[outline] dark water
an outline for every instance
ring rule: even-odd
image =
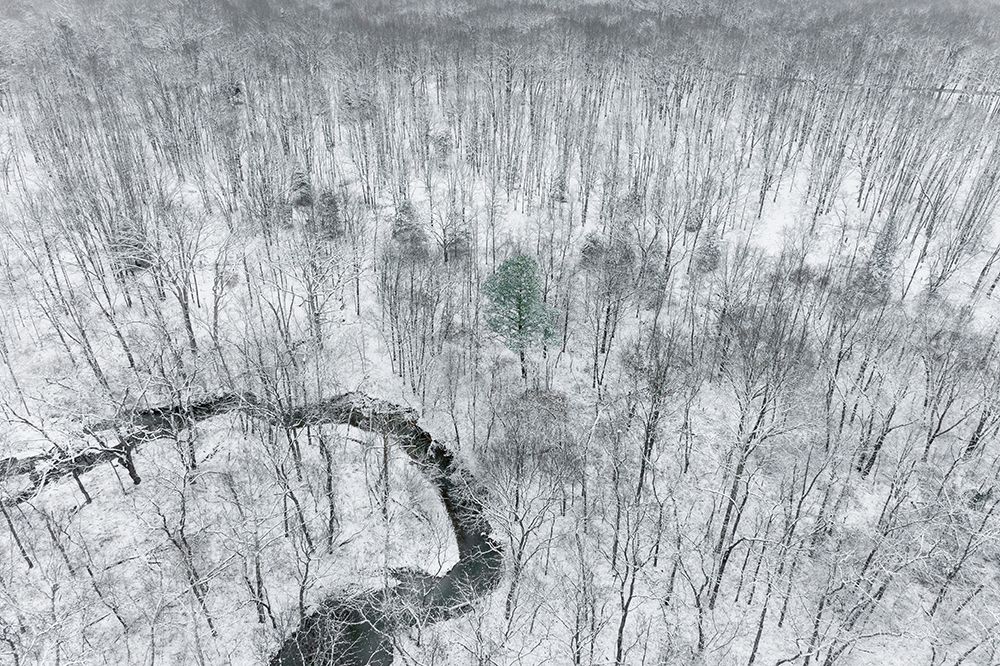
[[[502,568],[503,552],[483,514],[479,485],[470,472],[459,465],[451,452],[417,424],[418,416],[415,411],[355,391],[279,413],[250,393],[229,394],[185,406],[171,405],[136,412],[127,417],[90,426],[87,433],[94,434],[113,429],[119,434],[119,444],[100,451],[84,460],[69,459],[56,462],[50,480],[87,470],[99,463],[117,459],[128,467],[135,483],[140,482],[132,464],[131,453],[137,446],[228,411],[240,411],[282,427],[294,429],[325,424],[341,424],[390,436],[437,491],[451,521],[459,554],[458,562],[442,577],[414,571],[395,571],[395,583],[389,588],[327,598],[317,606],[271,658],[273,666],[326,665],[349,666],[381,666],[393,663],[393,642],[398,633],[418,623],[425,625],[454,617],[469,610],[473,601],[491,592],[498,585]],[[49,481],[43,481],[30,491],[36,492]]]
[[[411,571],[397,577],[399,583],[387,589],[371,591],[363,594],[328,599],[306,618],[298,630],[288,638],[271,661],[272,666],[291,666],[327,664],[341,666],[380,666],[393,663],[393,638],[402,630],[419,623],[426,625],[453,617],[469,610],[473,601],[495,589],[501,576],[503,553],[499,543],[492,538],[490,525],[484,517],[480,498],[475,496],[476,481],[468,471],[457,465],[453,455],[416,424],[415,415],[410,415],[405,423],[382,424],[378,431],[391,430],[412,461],[437,490],[452,523],[459,552],[458,562],[442,577]]]

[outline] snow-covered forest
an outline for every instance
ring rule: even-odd
[[[551,665],[983,665],[1000,663],[1000,12],[996,0],[544,0],[3,0],[0,20],[0,664]]]

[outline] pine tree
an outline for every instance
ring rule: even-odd
[[[312,186],[309,177],[304,171],[296,170],[292,175],[290,189],[290,200],[292,205],[296,207],[307,208],[311,207],[314,203]]]
[[[486,322],[490,329],[504,339],[506,346],[520,356],[522,378],[527,379],[526,350],[534,345],[547,339],[553,334],[553,311],[542,301],[541,286],[536,260],[526,255],[518,255],[507,260],[499,267],[496,273],[485,282],[483,289],[488,301],[486,311]]]
[[[316,207],[316,230],[323,238],[334,240],[344,237],[346,230],[338,199],[335,193],[329,190],[323,190],[319,196]]]
[[[694,256],[694,262],[696,271],[700,273],[709,273],[715,270],[719,266],[722,254],[718,240],[714,234],[708,234],[702,240],[696,248]]]
[[[393,220],[392,229],[392,238],[397,244],[404,258],[411,260],[424,260],[429,255],[427,234],[419,219],[416,209],[411,202],[407,200],[400,205]]]
[[[897,231],[894,220],[890,219],[879,233],[874,244],[871,254],[861,273],[857,286],[858,295],[862,299],[876,304],[885,302],[889,295],[895,260]]]

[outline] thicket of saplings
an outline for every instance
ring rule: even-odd
[[[10,21],[2,100],[4,187],[0,344],[4,474],[0,600],[0,659],[6,663],[243,663],[267,657],[313,605],[337,589],[385,578],[392,566],[447,567],[447,523],[418,478],[383,441],[331,426],[296,433],[238,417],[202,424],[134,452],[138,486],[116,466],[101,466],[19,501],[14,458],[29,449],[59,454],[108,445],[84,434],[86,423],[143,408],[249,389],[276,405],[297,405],[356,387],[412,405],[482,481],[507,560],[503,584],[458,619],[397,635],[397,658],[406,664],[994,663],[1000,634],[998,575],[998,348],[993,306],[1000,273],[994,226],[1000,187],[999,103],[976,45],[945,34],[919,39],[886,23],[866,31],[819,16],[814,33],[772,39],[753,15],[641,13],[634,26],[528,11],[410,16],[370,24],[348,11],[237,9],[197,1],[141,11],[99,4],[75,13]]]

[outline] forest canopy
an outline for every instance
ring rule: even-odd
[[[8,0],[0,15],[0,664],[189,664],[798,664],[993,664],[1000,658],[1000,291],[1000,4],[988,0],[728,0],[601,2],[206,0]]]

